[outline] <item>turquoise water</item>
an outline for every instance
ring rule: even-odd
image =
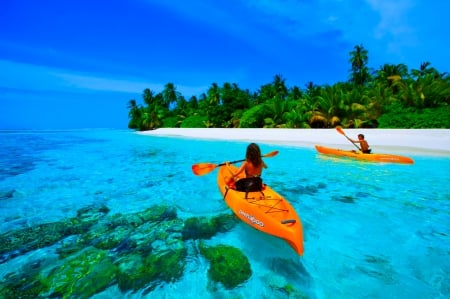
[[[300,258],[285,242],[255,230],[240,222],[229,231],[204,241],[209,245],[224,244],[239,248],[249,260],[253,274],[244,284],[232,289],[212,286],[207,274],[209,264],[196,250],[198,240],[187,240],[187,262],[181,278],[171,282],[162,282],[152,289],[121,292],[114,282],[91,298],[229,298],[293,298],[278,287],[288,284],[310,298],[450,298],[450,158],[400,153],[415,159],[415,165],[364,163],[319,156],[314,149],[278,145],[260,144],[263,154],[279,149],[279,155],[265,160],[269,167],[264,173],[264,180],[293,204],[303,222],[305,241],[305,254]],[[0,132],[0,234],[75,217],[79,209],[100,204],[110,208],[109,214],[124,214],[140,212],[156,204],[174,206],[180,219],[200,216],[211,217],[230,212],[221,197],[216,184],[217,171],[203,176],[192,175],[191,164],[202,162],[216,163],[242,159],[247,143],[144,136],[127,131],[101,130],[86,131]],[[0,282],[17,279],[32,267],[48,271],[57,260],[56,255],[61,241],[27,252],[3,253],[0,263]]]

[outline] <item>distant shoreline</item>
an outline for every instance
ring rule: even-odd
[[[138,132],[138,134],[152,136],[218,140],[229,140],[253,142],[269,144],[278,144],[301,147],[306,147],[310,148],[317,144],[344,149],[354,149],[354,147],[344,136],[340,134],[334,129],[250,129],[244,128],[240,129],[236,128],[231,129],[217,128],[161,128],[155,130]],[[407,152],[422,154],[450,156],[450,129],[343,129],[347,136],[356,140],[358,133],[364,134],[374,152],[384,153]]]

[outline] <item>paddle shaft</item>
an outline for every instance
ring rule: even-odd
[[[228,162],[229,164],[233,164],[241,162],[246,161],[246,159],[240,159],[242,160],[231,161],[233,162]],[[217,167],[220,167],[225,165],[228,163],[226,162],[222,163],[219,164],[215,166]]]
[[[343,135],[359,150],[360,151],[361,151],[360,147],[358,147],[347,135]]]
[[[360,152],[362,150],[348,137],[342,129],[343,128],[337,127],[336,130],[341,134],[347,138]]]
[[[206,163],[199,163],[192,165],[192,171],[193,171],[195,175],[204,175],[214,170],[215,168],[223,166],[227,164],[227,162],[223,162],[225,163],[218,164]],[[261,156],[262,157],[272,157],[278,154],[277,150]],[[246,161],[246,159],[240,159],[242,160],[231,161],[233,162],[228,162],[230,164]]]
[[[227,163],[232,164],[233,164],[241,162],[246,161],[246,159],[240,159],[242,160],[238,160],[230,162],[226,162],[216,165],[216,167],[218,167],[226,165]],[[261,155],[261,158],[270,157],[272,157],[278,154],[278,151],[273,151],[267,154]]]

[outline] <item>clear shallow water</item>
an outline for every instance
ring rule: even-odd
[[[240,224],[231,231],[207,240],[208,244],[227,244],[239,248],[249,259],[254,274],[245,284],[231,291],[210,289],[207,278],[208,262],[195,256],[190,257],[182,279],[174,283],[164,284],[147,295],[140,292],[126,294],[126,298],[196,298],[217,298],[240,295],[244,298],[284,297],[270,288],[268,282],[275,279],[284,280],[314,298],[450,298],[450,161],[448,157],[422,156],[403,152],[415,160],[414,165],[364,163],[320,156],[311,148],[299,148],[276,145],[260,144],[263,154],[279,149],[279,155],[265,160],[269,167],[264,174],[265,181],[292,203],[303,222],[305,239],[305,255],[301,258],[284,242]],[[143,136],[126,131],[93,130],[88,131],[32,132],[1,132],[0,140],[0,233],[77,216],[77,210],[95,203],[103,203],[111,209],[111,213],[131,213],[141,211],[155,204],[167,204],[177,207],[178,217],[211,216],[229,212],[216,186],[216,171],[204,176],[194,176],[191,171],[192,164],[200,162],[216,163],[242,159],[247,143],[197,140]],[[0,264],[0,281],[13,269],[19,268],[40,257],[54,255],[54,247],[40,249]],[[102,298],[125,296],[114,286],[93,297]]]

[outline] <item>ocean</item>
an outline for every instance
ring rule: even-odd
[[[223,200],[216,184],[217,169],[206,175],[197,176],[192,173],[191,165],[202,162],[218,163],[243,159],[247,143],[239,141],[222,141],[140,135],[128,130],[98,130],[60,131],[0,131],[0,297],[11,298],[339,298],[450,298],[450,157],[401,152],[415,160],[413,165],[361,162],[318,155],[314,148],[259,143],[263,154],[278,150],[278,155],[264,159],[268,166],[263,175],[264,181],[291,202],[303,222],[305,255],[299,257],[286,242],[258,231],[235,219]],[[244,281],[232,286],[216,282],[211,275],[212,262],[202,254],[202,248],[222,245],[235,249],[248,261],[251,271],[250,276]],[[232,225],[205,237],[187,238],[183,230],[188,219],[217,219],[225,216]],[[240,265],[230,265],[240,271]],[[173,252],[183,254],[167,256]]]

